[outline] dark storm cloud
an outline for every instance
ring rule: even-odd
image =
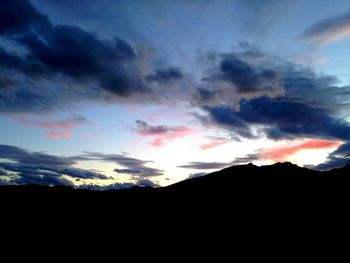
[[[128,174],[133,175],[139,177],[148,177],[164,175],[163,174],[164,171],[146,166],[148,164],[152,162],[150,161],[144,160],[128,157],[124,155],[118,154],[107,154],[91,152],[86,152],[85,154],[77,156],[70,158],[77,161],[98,161],[113,162],[125,168],[121,169],[118,168],[114,170],[118,173],[124,174]]]
[[[339,81],[333,76],[315,73],[312,69],[270,55],[246,44],[240,46],[241,50],[234,53],[217,55],[217,59],[209,62],[213,64],[210,68],[217,73],[207,76],[213,86],[206,85],[196,89],[193,99],[193,104],[200,107],[205,114],[198,116],[204,126],[212,125],[226,129],[232,134],[240,137],[251,138],[266,136],[271,139],[320,138],[338,140],[346,142],[350,140],[350,125],[345,119],[348,113],[350,99],[349,95],[350,87],[337,85]],[[217,85],[219,78],[228,80],[237,86],[241,85],[247,87],[261,87],[261,82],[259,78],[260,74],[267,78],[275,79],[278,75],[278,85],[271,89],[267,86],[253,95],[248,92],[243,93],[230,87]],[[226,69],[225,79],[223,75]],[[270,65],[268,69],[265,65]]]
[[[241,50],[230,54],[217,54],[216,59],[211,60],[212,65],[207,78],[212,85],[204,85],[196,89],[193,98],[193,104],[200,107],[205,115],[198,115],[204,126],[210,125],[223,128],[228,131],[234,136],[250,138],[266,136],[272,140],[306,138],[314,138],[343,141],[344,145],[339,148],[342,149],[347,146],[350,139],[350,126],[346,119],[349,110],[350,92],[350,86],[340,86],[337,77],[316,73],[312,69],[272,56],[246,44],[241,46]],[[272,79],[278,76],[278,84],[270,90],[269,86],[256,92],[241,92],[228,86],[219,86],[218,81],[226,80],[237,88],[241,85],[249,90],[262,86],[259,74]],[[318,166],[317,169],[326,169],[344,165],[348,160],[337,151],[329,156],[329,162]],[[253,155],[245,159],[233,161],[231,165],[246,162],[260,157]],[[269,65],[268,69],[265,65]]]
[[[265,132],[268,137],[272,139],[277,139],[303,137],[313,137],[344,140],[345,141],[350,140],[350,127],[347,122],[343,121],[332,116],[332,114],[323,108],[315,107],[302,103],[289,100],[285,98],[275,98],[261,97],[256,99],[246,100],[242,100],[240,104],[239,110],[233,108],[228,106],[220,106],[203,108],[207,112],[211,121],[219,125],[222,125],[244,137],[251,138],[251,133],[250,129],[251,125],[259,125],[264,126]]]
[[[235,56],[231,55],[223,59],[220,64],[220,69],[221,73],[220,77],[224,80],[231,82],[237,88],[239,92],[253,92],[268,88],[264,86],[264,82],[278,81],[278,75],[275,71],[271,70],[265,69],[259,71],[255,71],[249,64]]]
[[[238,105],[241,98],[256,98],[265,95],[271,97],[283,96],[285,92],[283,85],[283,75],[280,66],[280,61],[274,57],[261,51],[256,47],[242,41],[237,47],[237,51],[229,53],[217,53],[209,60],[202,63],[204,66],[204,75],[202,79],[202,84],[195,88],[192,94],[192,104],[195,106],[214,106],[220,104]]]
[[[210,82],[221,81],[225,81],[229,83],[235,87],[238,93],[249,93],[262,91],[271,89],[279,85],[280,77],[278,73],[272,69],[261,67],[253,66],[248,63],[235,54],[231,53],[222,55],[222,58],[219,64],[219,73],[216,74],[206,79],[206,80]],[[203,90],[198,90],[204,98],[213,96],[207,91]]]
[[[26,32],[36,30],[44,31],[52,26],[49,21],[48,17],[40,13],[29,1],[23,0],[10,0],[12,1],[4,0],[0,0],[0,34],[17,34],[20,32]]]
[[[203,107],[203,110],[207,112],[208,114],[207,119],[203,118],[203,123],[208,124],[212,124],[224,127],[231,129],[237,134],[243,137],[249,138],[253,138],[254,136],[248,124],[244,120],[237,116],[237,115],[233,109],[229,107],[225,106],[217,106],[213,107]]]
[[[182,79],[184,76],[180,69],[172,67],[167,68],[169,69],[159,69],[155,71],[156,72],[147,76],[146,75],[146,80],[150,82],[161,82],[159,83]]]
[[[27,0],[17,1],[1,1],[0,8],[0,35],[12,41],[14,46],[18,46],[25,49],[25,54],[20,55],[0,47],[0,78],[3,83],[3,76],[10,75],[15,76],[19,83],[12,83],[11,88],[0,95],[0,111],[34,111],[38,108],[44,110],[66,101],[77,99],[96,99],[111,96],[123,98],[129,98],[135,94],[151,94],[151,90],[145,84],[140,69],[138,53],[129,43],[119,37],[109,40],[102,40],[94,34],[86,31],[79,27],[67,25],[55,25],[51,24],[48,17],[42,14],[31,4]],[[71,88],[62,91],[56,90],[50,92],[50,99],[45,92],[45,88],[40,89],[36,86],[43,85],[52,89],[63,89],[56,84],[57,78],[64,84],[70,84]],[[159,71],[155,77],[172,79],[176,77],[176,71],[171,70],[167,71]],[[28,83],[24,90],[23,83]],[[65,97],[59,93],[66,93]],[[28,100],[23,100],[24,95]],[[76,89],[82,89],[81,93]]]
[[[309,27],[305,31],[302,35],[303,38],[312,42],[315,44],[326,44],[333,41],[350,36],[350,12],[340,15],[327,18],[317,22]]]

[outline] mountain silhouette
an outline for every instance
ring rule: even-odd
[[[64,186],[57,186],[51,187],[34,185],[6,186],[0,186],[0,197],[4,200],[8,200],[8,203],[15,202],[37,204],[43,203],[48,201],[53,202],[63,202],[65,201],[81,203],[88,202],[95,203],[112,204],[117,203],[122,200],[127,203],[136,200],[141,202],[150,198],[156,198],[159,202],[164,198],[172,199],[195,198],[209,198],[213,199],[224,196],[228,199],[237,197],[241,198],[244,196],[249,199],[259,198],[259,200],[276,198],[278,200],[282,198],[287,199],[296,199],[305,198],[317,195],[321,198],[338,196],[342,194],[347,194],[349,186],[350,165],[337,169],[322,172],[300,167],[288,162],[264,166],[256,166],[252,164],[234,166],[196,178],[189,179],[164,187],[157,188],[147,187],[134,187],[130,189],[98,191],[82,189],[75,189]]]
[[[256,230],[264,229],[268,226],[273,228],[290,227],[292,232],[300,226],[304,228],[310,223],[315,231],[320,228],[323,223],[331,217],[333,226],[340,221],[347,222],[348,206],[350,199],[349,182],[350,166],[323,172],[303,168],[290,163],[278,163],[271,165],[258,167],[252,164],[234,166],[200,177],[185,180],[175,184],[160,188],[144,187],[136,187],[128,189],[99,191],[78,189],[63,186],[47,187],[35,185],[7,186],[0,186],[0,194],[2,217],[2,222],[10,224],[19,221],[32,221],[36,226],[40,222],[64,222],[68,224],[74,217],[74,222],[82,223],[86,226],[97,223],[113,227],[118,221],[118,226],[127,225],[138,226],[147,223],[154,226],[168,222],[185,222],[189,220],[188,224],[196,225],[204,219],[214,218],[217,227],[223,219],[227,228],[235,220],[234,228],[244,225]],[[309,223],[305,223],[306,218]]]

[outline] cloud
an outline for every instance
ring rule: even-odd
[[[248,138],[252,138],[251,125],[257,125],[264,126],[263,131],[269,138],[274,140],[286,138],[305,137],[311,138],[312,137],[335,139],[346,141],[350,140],[350,127],[347,122],[332,116],[332,114],[325,109],[303,103],[297,102],[283,98],[277,98],[273,99],[266,97],[262,97],[255,99],[241,101],[239,110],[226,106],[208,107],[204,109],[208,112],[212,122],[226,127],[241,136]]]
[[[47,154],[42,152],[35,152],[31,153],[25,150],[18,147],[7,145],[0,145],[0,159],[7,159],[18,162],[23,165],[30,165],[34,164],[47,166],[54,167],[67,167],[76,164],[76,162],[67,157],[63,157],[52,155]]]
[[[201,170],[207,170],[220,169],[231,166],[236,165],[240,165],[249,163],[259,159],[260,158],[259,154],[253,153],[255,154],[249,154],[245,156],[241,157],[239,157],[230,162],[188,162],[190,163],[183,165],[177,167],[182,168]]]
[[[96,179],[101,180],[110,179],[110,178],[102,174],[95,172],[72,167],[76,162],[68,157],[55,156],[39,152],[30,152],[14,146],[4,145],[0,145],[0,159],[3,159],[0,163],[0,169],[4,170],[10,178],[9,179],[9,184],[29,184],[52,185],[65,185],[73,187],[74,186],[73,179]],[[71,180],[67,179],[66,177],[70,178]]]
[[[218,65],[219,71],[213,75],[205,79],[205,80],[213,83],[223,81],[228,83],[239,93],[249,93],[266,91],[280,89],[280,76],[278,72],[272,69],[256,66],[251,65],[246,61],[245,61],[235,54],[230,53],[228,54],[221,54],[221,60]],[[200,95],[205,98],[212,95],[207,91],[204,93],[205,90],[200,90]]]
[[[34,30],[45,31],[52,26],[49,21],[48,17],[40,13],[29,1],[23,0],[12,0],[10,1],[1,1],[0,10],[0,34],[15,34],[19,32],[26,32]]]
[[[212,70],[206,73],[209,77],[216,76],[212,81],[213,86],[198,87],[192,101],[193,105],[201,108],[202,112],[197,115],[204,126],[220,127],[230,132],[233,137],[242,137],[252,139],[265,136],[274,140],[300,138],[314,138],[330,140],[350,141],[350,124],[345,119],[350,106],[347,102],[350,98],[350,86],[338,86],[337,77],[316,73],[311,69],[303,66],[268,54],[246,45],[241,45],[240,49],[236,52],[228,54],[217,54],[218,63],[214,60],[210,62]],[[279,76],[279,84],[274,87],[260,90],[253,95],[248,92],[243,93],[236,89],[232,89],[232,85],[220,86],[217,82],[221,72],[213,74],[228,57],[230,60],[228,73],[233,74],[242,71],[243,76],[239,76],[237,80],[235,75],[230,81],[244,84],[249,87],[256,87],[255,83],[260,83],[255,76],[256,72],[265,72],[267,64],[274,74],[271,76]],[[244,76],[252,76],[246,83]],[[231,71],[231,63],[235,64]]]
[[[231,105],[237,105],[242,98],[250,99],[266,95],[270,97],[275,97],[284,95],[285,91],[283,84],[283,76],[280,67],[280,61],[274,57],[261,51],[256,47],[244,42],[239,45],[236,52],[217,54],[212,57],[214,58],[203,64],[205,68],[201,84],[193,90],[192,99],[193,106],[204,106],[216,105],[220,103],[228,103]]]
[[[317,22],[306,29],[301,37],[314,44],[321,45],[327,44],[349,37],[350,35],[350,12],[340,15],[327,18]]]
[[[154,188],[159,187],[159,184],[151,180],[144,178],[139,178],[133,182],[121,183],[115,183],[103,186],[94,184],[85,184],[78,187],[80,189],[85,189],[102,191],[109,190],[117,190],[129,188],[138,187],[152,187]],[[1,180],[0,183],[1,185]]]
[[[347,142],[338,147],[335,151],[330,154],[329,153],[328,159],[325,163],[317,165],[318,166],[313,167],[313,169],[320,170],[330,170],[330,169],[342,167],[349,163],[350,143],[350,142]]]
[[[248,63],[233,55],[227,55],[220,63],[220,69],[221,73],[220,78],[229,82],[235,86],[239,92],[245,93],[254,92],[265,89],[270,89],[274,86],[278,86],[279,82],[279,75],[274,71],[270,69],[262,69],[259,71],[255,71]]]
[[[154,72],[156,73],[151,74],[146,76],[146,80],[150,82],[161,82],[159,83],[169,82],[169,81],[182,79],[184,76],[180,69],[172,67],[170,67],[166,69],[159,69]]]
[[[113,162],[125,168],[122,169],[118,168],[113,171],[121,174],[125,174],[132,175],[136,177],[150,177],[163,175],[164,171],[146,166],[148,164],[152,161],[142,160],[138,159],[129,157],[121,154],[107,154],[92,152],[87,152],[84,154],[72,157],[73,160],[78,161],[96,161]]]
[[[203,144],[199,146],[200,150],[206,150],[222,145],[228,143],[228,141],[226,140],[216,140],[209,142],[210,143]]]
[[[33,125],[40,128],[49,129],[73,129],[80,125],[88,123],[87,119],[85,117],[77,115],[71,117],[66,119],[52,120],[38,121],[40,122],[32,123],[32,125]]]
[[[132,175],[139,174],[143,171],[140,170],[130,169],[114,169],[114,171],[120,174],[130,174]]]
[[[199,172],[197,173],[193,173],[189,175],[187,179],[191,179],[201,177],[206,175],[208,173],[203,172]]]
[[[77,187],[74,181],[87,180],[112,180],[114,179],[96,171],[77,168],[72,166],[81,161],[98,161],[113,162],[127,169],[120,169],[119,172],[130,175],[131,180],[130,184],[118,183],[107,184],[99,186],[88,184],[91,188],[100,190],[113,189],[117,189],[117,187],[135,186],[140,185],[156,186],[158,184],[152,181],[149,177],[162,175],[163,171],[158,169],[145,166],[151,161],[145,161],[121,155],[94,153],[86,153],[82,155],[67,157],[51,155],[40,152],[30,152],[15,146],[5,145],[0,145],[0,172],[2,177],[6,178],[6,180],[2,180],[4,184],[24,184],[55,185],[64,185],[72,187]],[[83,181],[82,188],[87,181]]]
[[[252,163],[252,162],[260,159],[260,154],[256,153],[252,153],[254,154],[248,154],[242,157],[239,157],[235,159],[235,160],[231,162],[231,165],[239,165],[243,164]]]
[[[237,0],[233,2],[229,1],[230,5],[233,3],[237,3],[236,12],[239,18],[237,22],[246,33],[253,35],[251,36],[268,37],[272,30],[276,25],[280,24],[281,20],[286,19],[290,13],[294,12],[297,8],[300,0],[291,1],[287,0],[266,0],[262,1],[258,0]]]
[[[32,119],[24,115],[13,115],[13,118],[17,121],[30,127],[34,127],[46,130],[46,134],[48,138],[55,139],[70,139],[72,136],[72,130],[80,126],[81,125],[89,123],[85,117],[78,115],[73,115],[70,117],[62,119],[52,119],[38,120],[38,117],[32,118]]]
[[[229,163],[219,162],[188,162],[190,163],[183,165],[177,167],[181,168],[194,169],[201,170],[205,170],[220,169],[229,166]]]
[[[71,132],[67,131],[50,131],[46,132],[47,137],[51,139],[70,139],[72,136]]]
[[[184,137],[195,132],[194,130],[188,127],[182,126],[170,126],[162,125],[154,126],[150,125],[144,121],[140,120],[136,120],[136,124],[137,126],[135,130],[139,135],[147,137],[154,137],[151,143],[151,145],[155,147],[159,147],[170,141],[174,140],[175,139]]]
[[[339,146],[340,146],[341,142],[339,141],[330,141],[326,140],[312,139],[314,140],[309,140],[299,144],[291,146],[280,147],[269,149],[262,149],[260,153],[260,158],[265,159],[276,161],[282,161],[286,160],[289,156],[293,155],[303,150],[326,149],[335,148]]]
[[[1,3],[0,8],[0,36],[13,42],[13,46],[19,47],[25,50],[25,56],[0,46],[0,79],[4,82],[4,76],[12,76],[11,80],[0,85],[11,86],[6,91],[0,93],[0,112],[36,112],[56,108],[65,103],[71,103],[82,100],[95,100],[130,99],[135,96],[154,98],[152,89],[145,84],[141,61],[142,57],[139,51],[135,50],[131,44],[118,37],[105,40],[77,26],[65,25],[55,25],[51,23],[48,17],[40,13],[28,0],[15,0],[10,3]]]

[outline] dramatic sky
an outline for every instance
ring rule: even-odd
[[[22,184],[63,185],[100,189],[115,189],[137,185],[166,185],[191,177],[199,176],[228,166],[252,162],[257,165],[269,164],[279,161],[290,161],[302,166],[323,170],[344,165],[347,161],[343,156],[350,152],[350,0],[88,0],[87,0],[0,0],[0,184]]]

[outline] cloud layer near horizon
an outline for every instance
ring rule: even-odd
[[[145,166],[151,161],[140,160],[122,155],[95,153],[88,152],[81,155],[68,157],[52,155],[40,152],[30,152],[15,146],[4,145],[0,145],[0,159],[1,183],[14,184],[24,184],[55,185],[63,185],[72,187],[76,187],[75,183],[82,180],[91,180],[98,181],[111,180],[115,181],[115,179],[96,171],[82,169],[73,167],[80,161],[101,161],[114,163],[125,168],[116,168],[115,172],[129,175],[133,182],[125,184],[122,183],[118,185],[116,182],[98,186],[100,184],[94,185],[86,181],[81,187],[89,186],[101,190],[105,189],[120,188],[141,185],[157,185],[149,178],[163,174],[163,171]]]

